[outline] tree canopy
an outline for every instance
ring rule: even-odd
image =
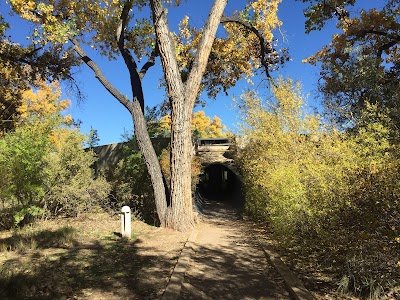
[[[351,8],[357,1],[324,1],[304,0],[310,4],[305,13],[307,18],[306,31],[321,30],[328,19],[334,18],[338,20],[337,26],[341,29],[341,33],[333,35],[331,44],[322,48],[319,52],[305,60],[312,64],[321,66],[321,73],[320,89],[323,94],[326,108],[335,115],[339,121],[357,123],[363,110],[367,108],[367,103],[376,104],[381,109],[390,108],[390,117],[399,122],[399,108],[398,101],[400,94],[400,22],[399,18],[400,12],[400,5],[398,1],[387,0],[378,7],[363,9],[358,13]]]
[[[79,63],[74,56],[68,55],[69,51],[65,52],[58,47],[48,46],[45,47],[32,42],[26,47],[13,40],[13,37],[7,35],[7,31],[10,27],[10,24],[6,23],[0,14],[0,83],[2,87],[2,92],[0,95],[0,130],[9,130],[13,128],[18,117],[17,107],[21,104],[21,92],[28,89],[31,86],[35,86],[38,80],[45,80],[49,81],[62,80],[73,80],[71,76],[71,67]]]

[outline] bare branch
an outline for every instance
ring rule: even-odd
[[[133,99],[139,101],[143,114],[144,112],[144,97],[141,82],[142,77],[140,75],[138,71],[136,62],[130,52],[125,46],[125,32],[128,20],[129,12],[132,8],[133,4],[133,0],[128,0],[130,1],[125,2],[120,18],[120,23],[117,29],[116,36],[117,41],[119,50],[129,71],[132,91],[133,95]]]
[[[127,96],[121,93],[110,83],[96,63],[88,57],[88,56],[81,46],[78,40],[72,37],[70,40],[74,45],[74,50],[79,56],[94,72],[96,77],[100,82],[122,105],[128,109],[128,111],[132,112],[132,104]]]
[[[221,19],[221,23],[235,23],[240,25],[243,26],[243,27],[256,35],[259,41],[261,53],[260,52],[261,58],[261,63],[265,69],[266,75],[275,87],[276,85],[275,83],[269,72],[269,64],[267,60],[267,55],[275,52],[275,51],[270,43],[267,43],[261,33],[253,26],[249,23],[241,20],[236,17],[222,17]]]
[[[155,65],[155,60],[158,55],[158,47],[157,45],[153,51],[152,50],[151,56],[150,56],[148,61],[144,64],[139,73],[140,79],[144,79],[143,78],[151,67]]]

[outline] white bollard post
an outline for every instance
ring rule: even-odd
[[[131,239],[131,210],[129,206],[123,206],[121,209],[121,232],[122,238]]]

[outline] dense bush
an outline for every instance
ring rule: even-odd
[[[320,263],[336,269],[340,289],[375,298],[388,289],[399,283],[400,275],[400,264],[398,254],[400,250],[400,161],[397,132],[387,116],[370,104],[359,124],[346,131],[324,126],[317,116],[305,113],[299,86],[293,86],[292,81],[281,79],[273,90],[274,100],[265,103],[252,93],[245,95],[240,102],[244,121],[242,136],[247,136],[247,145],[241,149],[239,160],[241,165],[246,191],[247,211],[255,217],[270,222],[275,232],[287,246],[296,246],[318,256]]]
[[[47,192],[43,198],[43,202],[44,206],[48,212],[54,215],[59,215],[76,216],[81,213],[91,211],[100,205],[108,196],[110,187],[108,182],[102,177],[94,178],[92,166],[96,159],[93,151],[84,149],[83,146],[87,138],[76,129],[72,130],[67,128],[60,128],[53,131],[51,136],[54,148],[52,152],[44,158],[48,166],[46,170],[47,174],[45,182]]]
[[[93,151],[84,151],[83,147],[86,137],[76,129],[70,126],[71,120],[69,116],[63,117],[60,112],[68,106],[69,101],[59,101],[60,94],[58,84],[48,85],[39,81],[40,88],[35,92],[31,90],[24,92],[22,105],[19,110],[21,116],[15,130],[3,133],[0,137],[0,198],[2,202],[2,226],[9,227],[12,223],[6,219],[13,217],[13,224],[17,225],[31,221],[38,216],[53,216],[58,215],[75,216],[82,212],[88,211],[94,206],[98,205],[100,200],[107,196],[109,187],[108,183],[102,178],[94,179],[91,167],[95,159]]]
[[[44,196],[45,192],[44,184],[43,180],[45,175],[46,164],[44,158],[50,152],[50,142],[47,136],[50,132],[47,128],[40,128],[42,124],[27,124],[19,127],[13,132],[6,133],[0,140],[0,166],[1,178],[0,193],[3,204],[3,208],[10,205],[17,205],[24,206],[38,202],[40,198]]]

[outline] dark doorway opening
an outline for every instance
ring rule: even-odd
[[[217,163],[206,165],[197,187],[198,192],[202,198],[212,201],[223,202],[227,202],[240,211],[244,208],[244,196],[242,192],[242,183],[238,175],[224,164]]]

